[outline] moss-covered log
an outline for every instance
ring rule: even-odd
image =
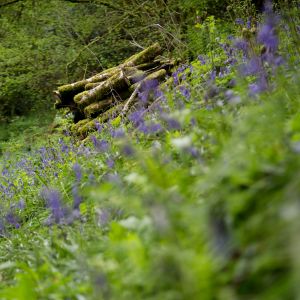
[[[108,69],[101,72],[87,79],[82,80],[77,82],[65,85],[58,87],[57,91],[60,95],[60,99],[61,105],[67,105],[71,103],[74,96],[81,92],[85,91],[85,86],[90,83],[94,83],[104,81],[108,79],[113,76],[116,72],[118,73],[120,69],[128,67],[132,67],[140,65],[141,70],[147,68],[147,63],[150,68],[149,64],[157,55],[161,54],[162,49],[158,43],[155,44],[136,54],[132,56],[119,66]]]
[[[159,82],[163,80],[167,74],[167,73],[165,69],[162,69],[155,72],[151,73],[142,80],[130,86],[130,91],[132,91],[133,92],[138,86],[140,90],[141,90],[145,89],[148,82],[156,80]]]
[[[77,134],[81,137],[85,137],[89,132],[95,130],[95,121],[103,123],[120,115],[125,116],[131,107],[137,103],[138,95],[149,87],[148,83],[154,80],[161,82],[169,72],[174,62],[166,59],[160,56],[162,52],[161,46],[157,43],[130,57],[121,64],[117,66],[103,71],[89,78],[61,86],[54,92],[56,99],[55,107],[58,109],[62,107],[69,107],[74,114],[77,123],[71,126],[71,131]]]
[[[90,118],[95,117],[106,110],[112,106],[115,101],[114,100],[111,96],[110,98],[103,100],[102,101],[93,103],[84,108],[84,113],[87,118]]]
[[[136,54],[126,60],[123,65],[126,66],[135,66],[140,65],[145,63],[150,62],[157,56],[162,53],[162,50],[159,44],[157,43],[155,43],[155,44]]]
[[[97,82],[99,83],[89,83],[85,85],[85,89],[86,91],[89,90],[93,89],[101,84],[101,82]]]
[[[75,102],[81,109],[92,103],[99,101],[107,96],[110,92],[115,91],[121,90],[127,87],[128,85],[126,78],[121,72],[119,72],[101,84],[97,86],[93,89],[88,91],[85,91],[75,96],[74,99]]]
[[[72,125],[72,132],[78,135],[82,138],[84,138],[89,134],[87,133],[92,132],[96,130],[96,123],[97,123],[101,124],[106,122],[119,116],[124,106],[124,103],[120,103],[115,106],[111,107],[110,109],[106,111],[98,117],[93,119],[94,120],[88,119],[82,120],[80,124],[78,125],[76,124]]]

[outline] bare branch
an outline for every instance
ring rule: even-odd
[[[4,7],[18,2],[21,0],[13,0],[5,3],[0,3],[0,7]]]
[[[81,4],[86,3],[84,4],[88,3],[92,3],[105,6],[111,9],[121,11],[119,10],[123,10],[121,8],[117,7],[117,6],[110,3],[104,1],[82,0],[65,0],[65,1],[73,3],[79,3]]]

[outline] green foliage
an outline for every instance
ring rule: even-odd
[[[229,23],[216,18],[213,16],[209,16],[202,22],[197,23],[193,26],[189,26],[187,33],[188,45],[190,54],[194,59],[198,54],[209,53],[214,53],[214,51],[218,46],[221,43],[226,41],[228,36],[232,30],[230,27]]]
[[[20,118],[14,124],[13,133],[27,121],[38,135],[31,140],[32,149],[25,148],[30,141],[17,137],[1,145],[5,151],[0,161],[1,172],[0,185],[2,196],[0,219],[0,299],[144,299],[148,300],[215,299],[227,300],[244,299],[297,299],[299,295],[299,242],[297,238],[299,230],[300,102],[299,54],[296,50],[289,52],[300,34],[295,31],[290,36],[284,34],[286,27],[278,28],[283,43],[276,53],[284,55],[286,62],[280,66],[269,64],[263,66],[267,72],[269,88],[258,94],[249,94],[249,83],[255,82],[255,74],[243,75],[240,70],[245,60],[235,65],[225,63],[226,55],[223,44],[228,42],[225,31],[218,32],[217,18],[209,17],[206,26],[218,39],[211,39],[214,47],[206,48],[202,58],[180,67],[172,76],[173,84],[165,86],[164,99],[155,110],[155,102],[143,117],[143,125],[160,124],[162,131],[148,132],[131,121],[113,120],[82,143],[67,134],[69,119],[58,116],[56,122],[62,127],[58,133],[43,137],[32,121]],[[66,218],[53,223],[53,207],[41,193],[46,187],[59,191]],[[75,199],[79,195],[83,199],[75,210]],[[297,15],[290,11],[295,16],[295,24],[282,23],[289,26],[298,25]],[[233,78],[237,78],[237,85],[230,84]],[[242,56],[239,52],[234,55],[239,60]]]
[[[99,70],[115,65],[137,50],[136,46],[144,47],[158,40],[168,52],[173,51],[177,56],[184,57],[187,52],[187,46],[182,42],[187,38],[191,38],[190,49],[194,53],[206,42],[207,34],[200,33],[200,46],[192,46],[198,37],[188,28],[194,24],[195,10],[201,11],[201,16],[206,16],[205,10],[210,14],[216,14],[225,3],[217,4],[218,1],[173,1],[154,0],[145,2],[140,0],[130,1],[107,1],[105,6],[101,1],[93,1],[74,4],[67,1],[52,0],[38,4],[34,1],[24,0],[8,6],[1,7],[0,36],[1,40],[0,55],[0,75],[1,85],[0,100],[1,106],[0,113],[1,119],[7,120],[15,115],[25,115],[33,109],[46,111],[52,109],[51,92],[57,84],[76,80],[90,75]]]
[[[234,21],[239,18],[245,20],[247,20],[249,17],[254,18],[256,17],[257,13],[255,5],[252,3],[255,2],[255,1],[247,0],[229,0],[229,2],[227,8],[227,13],[229,17],[230,15],[231,20]],[[256,1],[256,2],[260,2],[258,1]]]
[[[163,12],[165,7],[160,5],[149,13],[150,6],[145,5],[140,1],[134,2],[123,8],[121,3],[114,3],[115,8],[109,9],[99,3],[83,3],[73,4],[66,1],[53,0],[37,4],[33,1],[25,0],[1,9],[0,32],[1,43],[0,52],[0,82],[1,86],[0,97],[0,117],[5,121],[15,115],[24,115],[34,109],[38,112],[51,110],[52,106],[52,90],[59,84],[77,80],[121,62],[125,58],[137,50],[136,45],[143,47],[160,40],[174,48],[171,42],[173,38],[169,25],[172,21],[159,25],[165,17]],[[171,25],[175,28],[175,23]]]

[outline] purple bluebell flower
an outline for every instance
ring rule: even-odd
[[[205,65],[206,63],[206,62],[205,58],[201,55],[200,56],[199,54],[198,59],[201,65]]]
[[[63,219],[65,216],[66,212],[61,202],[61,197],[60,192],[54,189],[44,188],[42,191],[41,195],[48,207],[51,211],[51,219],[56,223],[60,223]]]
[[[262,61],[266,62],[275,69],[281,65],[284,64],[284,60],[282,56],[275,54],[271,52],[266,52],[260,57],[262,57]]]
[[[146,104],[148,101],[150,94],[156,90],[159,84],[158,80],[154,79],[156,80],[148,80],[143,83],[138,93],[140,100],[143,104]]]
[[[183,73],[188,67],[187,65],[182,65],[172,74],[174,86],[175,86],[179,85],[180,81],[179,83],[179,75]]]
[[[234,97],[234,92],[231,90],[226,90],[226,92],[224,94],[227,100],[229,100]]]
[[[268,84],[266,77],[262,76],[258,78],[255,83],[250,84],[249,87],[250,95],[253,96],[254,96],[267,90],[268,90],[269,87]]]
[[[125,136],[125,132],[123,128],[119,128],[115,129],[111,128],[113,129],[110,129],[110,133],[113,138],[121,138]]]
[[[191,118],[190,123],[192,127],[193,127],[197,125],[197,120],[195,118]]]
[[[249,17],[246,23],[246,25],[247,29],[251,29],[252,23],[252,19],[253,18]]]
[[[197,148],[193,146],[190,147],[185,150],[194,158],[198,158],[200,155],[200,154]]]
[[[145,123],[141,123],[137,128],[139,131],[145,134],[148,134],[148,128],[146,124]]]
[[[63,132],[64,136],[68,137],[68,136],[72,135],[71,134],[69,130],[64,130]]]
[[[108,224],[111,217],[111,215],[108,209],[101,209],[98,215],[99,225],[102,227],[106,226]]]
[[[153,123],[148,126],[149,132],[150,133],[156,133],[162,131],[162,127],[161,124],[157,123]]]
[[[227,101],[232,104],[236,104],[240,103],[241,100],[239,95],[235,94],[232,90],[227,90],[224,94]]]
[[[128,116],[128,118],[135,126],[139,126],[140,124],[144,122],[144,114],[145,110],[143,109],[139,109],[141,110],[138,110],[132,113]]]
[[[7,223],[13,226],[17,229],[17,228],[21,228],[20,227],[19,219],[18,218],[12,210],[12,208],[6,215],[6,219]]]
[[[154,134],[161,131],[162,129],[161,125],[158,123],[151,123],[148,125],[147,125],[144,123],[143,123],[139,125],[138,129],[139,131],[144,133],[145,134],[151,134],[155,133]]]
[[[212,86],[208,86],[207,89],[205,96],[204,94],[204,99],[207,100],[212,98],[218,95],[219,93],[219,88],[215,85],[210,85]]]
[[[278,15],[276,15],[273,11],[273,7],[271,1],[266,1],[265,4],[265,22],[261,27],[258,33],[257,38],[258,42],[262,44],[266,47],[268,51],[273,52],[277,50],[279,42],[276,32],[276,28],[278,24],[280,19]]]
[[[41,147],[38,151],[40,155],[41,160],[43,165],[42,167],[46,167],[49,166],[49,160],[50,162],[48,155],[46,147]]]
[[[219,44],[221,48],[225,51],[227,51],[229,47],[230,46],[226,43],[221,43]]]
[[[278,55],[278,56],[275,57],[274,62],[275,66],[280,66],[284,64],[285,62],[284,58],[283,57]]]
[[[165,120],[167,124],[167,128],[170,130],[179,130],[181,129],[181,125],[178,120],[175,119],[170,117],[167,117]]]
[[[3,178],[4,177],[9,177],[10,174],[8,169],[6,168],[5,167],[2,171]]]
[[[155,89],[156,89],[159,84],[158,80],[156,79],[152,79],[154,80],[147,80],[142,84],[141,89],[143,91],[151,91]]]
[[[131,145],[127,143],[128,144],[124,144],[121,149],[121,150],[124,155],[129,157],[134,155],[135,154],[135,150],[134,149]]]
[[[77,148],[77,152],[78,156],[82,156],[80,155],[87,157],[91,154],[91,152],[90,148],[82,144]]]
[[[217,74],[216,70],[212,70],[210,74],[210,78],[213,82],[216,78],[216,74]]]
[[[106,163],[108,167],[109,168],[113,168],[115,164],[114,160],[112,158],[108,158],[106,161]]]
[[[94,176],[93,172],[91,172],[88,177],[88,181],[90,185],[94,185],[96,183],[95,174]]]
[[[154,97],[157,98],[161,98],[163,101],[165,98],[164,93],[158,88],[157,87],[154,91]]]
[[[121,182],[120,176],[116,173],[110,173],[106,175],[106,180],[109,182],[117,184],[120,184]]]
[[[69,148],[65,143],[61,145],[61,151],[64,153],[68,153],[69,152]]]
[[[146,104],[148,100],[149,94],[149,92],[148,91],[144,91],[142,92],[138,92],[138,96],[141,102],[141,103]]]
[[[0,236],[3,236],[5,232],[5,225],[2,219],[0,217]]]
[[[81,166],[76,162],[73,166],[73,171],[74,171],[77,182],[80,182],[82,178],[82,173]]]
[[[188,67],[188,65],[184,64],[180,66],[177,70],[180,74],[181,73],[185,71]]]
[[[179,89],[181,93],[185,98],[189,100],[191,96],[189,89],[184,86],[180,86]]]
[[[228,66],[224,67],[220,67],[220,71],[218,75],[219,78],[223,78],[228,74],[230,73],[230,67]]]
[[[266,46],[269,50],[273,51],[273,52],[277,50],[279,42],[278,38],[275,33],[274,28],[269,24],[264,24],[260,29],[257,36],[258,40],[258,42]]]
[[[107,141],[105,140],[99,140],[93,135],[91,135],[90,138],[92,141],[96,150],[100,152],[104,152],[108,151],[109,147],[109,145]]]
[[[273,13],[273,4],[271,0],[265,0],[264,3],[263,7],[263,11],[265,14],[269,14]]]
[[[237,49],[243,51],[243,52],[245,56],[248,52],[249,45],[247,41],[243,39],[236,39],[234,43],[234,45],[236,48]]]
[[[237,63],[237,59],[233,57],[230,57],[223,63],[228,64],[232,66],[236,64]]]
[[[61,152],[66,153],[70,152],[69,151],[69,149],[68,144],[67,146],[62,138],[61,137],[58,141],[59,145],[60,143],[61,148]]]
[[[103,128],[101,124],[100,125],[99,121],[96,120],[95,122],[95,126],[96,130],[100,133],[101,132]]]
[[[173,79],[173,83],[175,87],[176,86],[179,84],[179,79],[178,72],[174,72],[172,75]]]
[[[240,67],[240,71],[242,75],[246,76],[259,74],[259,73],[263,71],[263,69],[261,63],[260,58],[256,56],[254,56],[245,64]]]
[[[72,188],[73,202],[73,209],[78,210],[80,205],[81,204],[83,199],[82,198],[80,194],[79,193],[79,189],[77,184],[74,184]]]
[[[235,87],[237,84],[236,79],[234,78],[232,79],[228,82],[228,87],[231,88]]]
[[[244,25],[244,20],[240,18],[237,18],[235,21],[236,24],[239,25]]]
[[[19,202],[18,202],[16,207],[21,210],[25,209],[26,204],[25,203],[24,199],[20,199]]]

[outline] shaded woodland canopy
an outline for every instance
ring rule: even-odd
[[[166,51],[177,57],[186,57],[192,54],[186,41],[189,28],[193,27],[198,16],[203,20],[209,15],[214,15],[218,17],[225,17],[226,6],[234,0],[223,1],[209,0],[200,1],[196,0],[89,0],[51,0],[47,1],[25,0],[1,0],[0,5],[0,120],[6,121],[15,115],[21,115],[31,112],[37,112],[51,109],[51,92],[56,86],[84,78],[111,66],[116,65],[129,56],[154,42],[159,42]]]

